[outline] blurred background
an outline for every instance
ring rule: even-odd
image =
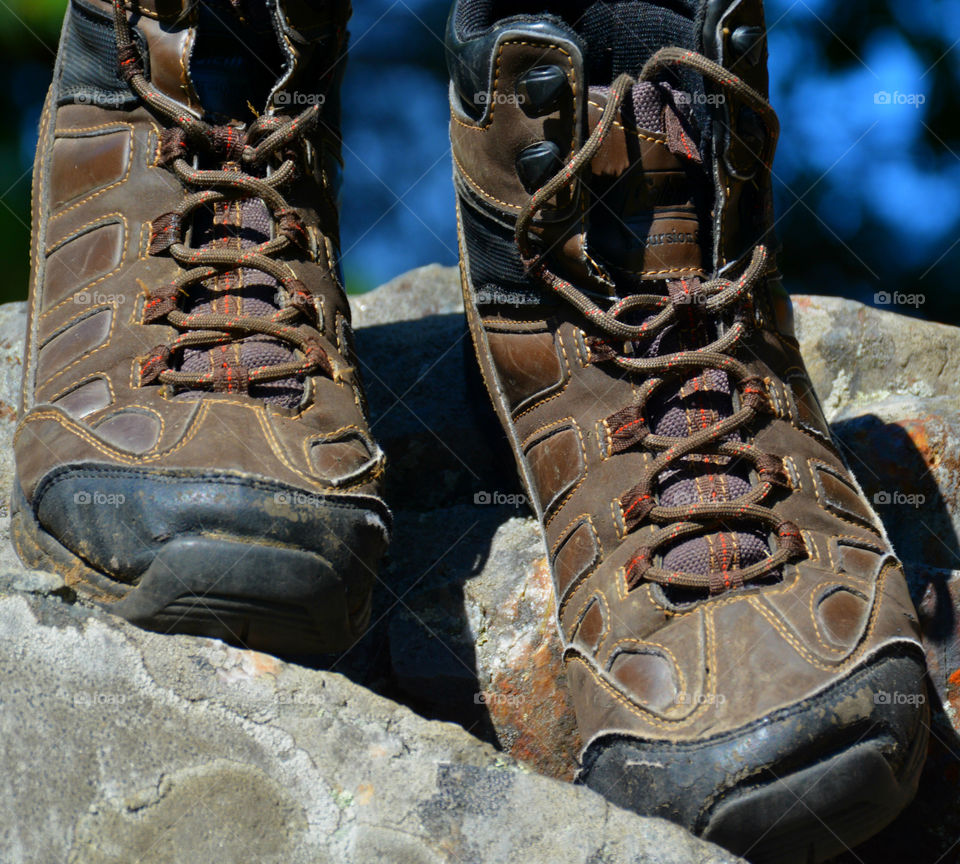
[[[960,0],[767,0],[772,98],[783,129],[774,169],[783,268],[792,292],[839,295],[934,320],[960,325],[960,110]],[[342,239],[347,280],[352,293],[370,289],[408,269],[432,262],[455,264],[457,247],[447,127],[446,78],[442,38],[448,0],[354,0],[351,53],[345,84],[345,104],[364,107],[345,114],[345,173]],[[0,90],[3,124],[0,128],[0,250],[7,278],[0,285],[0,301],[19,299],[27,295],[30,174],[42,101],[49,82],[65,0],[0,0],[0,44],[9,80]],[[395,97],[399,88],[410,97],[401,104]]]

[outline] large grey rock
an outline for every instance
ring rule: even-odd
[[[722,864],[738,860],[662,820],[644,819],[611,806],[592,791],[541,776],[456,725],[427,720],[332,671],[315,671],[209,640],[160,636],[138,630],[102,611],[79,605],[58,576],[22,568],[9,546],[8,494],[12,480],[11,453],[25,322],[24,303],[0,307],[0,472],[4,508],[0,513],[0,684],[0,861],[124,864],[131,862],[358,862],[643,862],[647,864]],[[447,315],[385,326],[384,321],[458,309],[444,268],[428,268],[390,284],[404,302],[373,303],[358,315],[372,398],[392,454],[400,465],[398,543],[377,599],[379,624],[359,646],[328,663],[383,691],[395,690],[385,652],[386,624],[412,586],[436,570],[455,577],[481,560],[491,535],[502,537],[492,580],[518,555],[532,555],[528,519],[514,519],[524,540],[508,526],[498,532],[501,509],[474,510],[471,488],[479,473],[462,480],[463,457],[487,472],[494,457],[476,460],[469,448],[483,449],[462,380],[467,356],[462,322]],[[467,715],[484,709],[473,671],[461,666]],[[452,352],[458,364],[455,375],[440,365],[452,391],[438,395],[430,368]],[[456,530],[460,513],[470,528],[444,544],[451,564],[438,548],[442,531]],[[464,436],[453,450],[438,445],[455,423]],[[417,461],[431,458],[442,477],[437,484]],[[460,506],[444,512],[422,508],[452,499]],[[409,487],[414,480],[432,485],[430,495]]]
[[[475,370],[455,269],[432,266],[405,275],[353,301],[358,345],[376,432],[390,459],[387,496],[395,512],[395,540],[377,591],[371,631],[352,649],[314,672],[203,640],[152,636],[74,604],[55,577],[23,571],[5,542],[0,542],[0,733],[4,740],[0,860],[124,861],[129,860],[207,860],[574,861],[723,861],[722,854],[672,828],[610,808],[586,790],[536,776],[512,760],[511,753],[542,774],[569,779],[578,745],[552,618],[552,601],[539,531],[524,505],[512,460]],[[802,348],[830,419],[868,495],[889,494],[877,506],[908,568],[927,624],[932,677],[949,712],[960,706],[960,650],[956,636],[957,455],[959,331],[829,298],[795,298]],[[937,860],[960,835],[950,727],[940,716],[918,803],[876,840],[843,861]],[[0,308],[0,476],[7,487],[24,323],[23,303]],[[427,722],[396,703],[404,702],[426,717],[449,719],[501,749],[499,753],[455,725]],[[0,532],[7,532],[7,511],[0,511]]]
[[[18,409],[23,355],[26,327],[26,302],[0,304],[0,570],[7,568],[22,568],[9,542],[10,510],[10,493],[12,488],[13,466],[12,444]]]
[[[67,862],[81,864],[276,862],[280,864],[339,862],[634,862],[648,864],[724,864],[736,859],[661,820],[642,819],[612,806],[589,790],[538,776],[452,724],[428,721],[334,673],[312,671],[210,640],[160,636],[139,631],[104,613],[66,604],[47,595],[15,593],[0,595],[0,732],[4,745],[0,759],[0,860],[7,862]]]

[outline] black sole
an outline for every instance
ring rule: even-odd
[[[864,741],[820,763],[776,779],[761,787],[734,792],[718,804],[701,836],[746,858],[754,864],[808,864],[825,860],[850,849],[873,836],[893,821],[914,797],[926,752],[926,735],[917,735],[898,778],[884,754],[884,743],[878,740]]]
[[[10,532],[18,555],[27,566],[59,572],[78,595],[143,628],[159,632],[218,638],[239,646],[285,656],[334,653],[350,648],[363,634],[369,621],[373,575],[359,593],[360,601],[351,609],[343,580],[319,554],[285,546],[257,543],[247,538],[180,536],[168,540],[135,584],[122,583],[94,569],[46,532],[16,490]]]

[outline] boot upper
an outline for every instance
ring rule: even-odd
[[[68,10],[54,82],[43,113],[34,184],[33,273],[21,419],[15,444],[20,485],[28,501],[50,470],[68,461],[189,471],[238,471],[310,491],[375,496],[383,464],[382,454],[370,436],[339,265],[336,195],[339,149],[336,93],[345,39],[346,8],[311,14],[305,3],[276,11],[272,35],[282,69],[264,104],[250,108],[275,121],[301,114],[302,105],[285,107],[284,93],[306,92],[325,109],[309,134],[294,137],[255,168],[238,161],[239,150],[202,152],[169,133],[173,124],[139,100],[119,72],[111,2],[73,0]],[[199,254],[225,252],[239,259],[283,234],[276,209],[250,193],[199,207],[171,231],[169,215],[205,186],[181,182],[167,148],[180,146],[196,171],[229,171],[264,178],[288,165],[290,180],[275,188],[297,240],[271,258],[297,289],[300,314],[284,317],[293,341],[239,329],[221,346],[193,342],[160,358],[164,368],[216,379],[211,387],[170,384],[151,376],[150,363],[190,327],[173,327],[164,315],[150,314],[156,303],[189,314],[271,318],[291,302],[276,279],[253,267],[211,266],[211,278],[169,295],[185,266],[170,255],[171,239]],[[204,116],[190,68],[199,44],[196,4],[158,2],[138,4],[129,15],[132,39],[149,84],[192,119]],[[312,350],[324,360],[303,373],[256,384],[254,369],[284,362],[293,367]],[[253,112],[243,119],[220,119],[218,128],[240,139],[255,121]]]
[[[492,21],[454,10],[447,32],[451,83],[451,132],[465,296],[482,370],[543,525],[569,679],[585,744],[621,734],[648,741],[696,741],[762,722],[764,717],[812,699],[884,653],[919,653],[917,621],[900,565],[830,431],[803,365],[775,258],[769,172],[779,128],[751,101],[685,69],[616,93],[619,72],[636,74],[657,48],[641,44],[627,61],[598,55],[593,34],[601,25],[584,18],[574,27],[558,16],[520,14]],[[766,43],[761,4],[711,2],[682,15],[662,11],[660,26],[677,34],[677,47],[704,55],[761,96],[766,97]],[[624,313],[620,322],[657,335],[618,338],[591,323],[610,311],[630,309],[641,294],[651,311]],[[663,455],[735,417],[745,418],[727,433],[664,463]],[[588,163],[576,166],[613,97],[621,100]],[[716,288],[734,292],[745,279],[751,284],[736,305],[713,309]],[[532,196],[559,177],[563,184],[531,209]],[[655,364],[648,375],[625,369],[622,359]],[[784,562],[757,577],[756,570],[777,555]],[[693,512],[707,505],[725,513],[706,519]],[[644,40],[623,23],[622,42]],[[652,470],[655,476],[641,495],[636,484]],[[867,718],[874,708],[865,702],[853,714]]]

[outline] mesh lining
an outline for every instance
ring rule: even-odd
[[[454,24],[458,37],[462,39],[467,39],[481,32],[493,23],[491,12],[492,0],[478,0],[474,2],[458,2],[454,16]]]
[[[203,314],[228,310],[243,315],[269,317],[279,309],[277,301],[279,287],[273,278],[259,270],[244,268],[222,274],[191,290],[183,311]],[[265,204],[259,199],[245,199],[239,208],[234,204],[218,205],[218,217],[215,222],[208,207],[196,212],[194,219],[194,234],[202,248],[229,245],[245,248],[265,242],[271,237],[272,220]],[[214,363],[226,359],[240,362],[249,368],[282,363],[295,359],[295,355],[286,345],[270,337],[258,334],[226,346],[209,349],[188,349],[183,352],[181,371],[202,374],[210,371]],[[305,385],[295,377],[277,381],[250,385],[250,395],[276,406],[295,409],[302,400]],[[202,396],[208,391],[185,391],[178,396]]]
[[[470,270],[473,286],[477,291],[494,290],[520,295],[524,301],[532,303],[540,302],[541,292],[524,272],[522,261],[512,233],[474,209],[465,198],[461,197],[461,217],[470,265]]]
[[[281,76],[283,61],[267,5],[264,1],[244,4],[244,14],[241,18],[231,0],[205,0],[200,4],[196,42],[190,58],[191,80],[206,111],[215,116],[243,119],[249,116],[248,102],[258,108],[265,104],[270,91]]]
[[[725,372],[707,368],[703,373],[687,380],[682,387],[650,401],[651,429],[655,434],[674,437],[684,437],[697,430],[695,425],[698,421],[710,426],[733,413],[730,380]],[[728,501],[745,494],[751,489],[747,467],[742,463],[737,465],[706,463],[693,456],[681,461],[681,467],[662,473],[659,477],[659,501],[664,506],[679,506],[705,500]],[[748,566],[764,559],[771,553],[765,539],[759,532],[739,530],[735,533],[723,532],[678,543],[664,554],[663,566],[668,569],[705,574],[711,569],[730,569]],[[654,355],[670,353],[683,347],[675,334],[668,332],[649,353]],[[738,432],[726,440],[742,440]]]
[[[56,101],[57,106],[78,102],[118,109],[133,108],[139,101],[119,75],[117,50],[113,22],[108,15],[71,0],[60,49],[61,62]],[[134,27],[132,33],[144,63],[145,73],[149,78],[149,56],[143,35]]]

